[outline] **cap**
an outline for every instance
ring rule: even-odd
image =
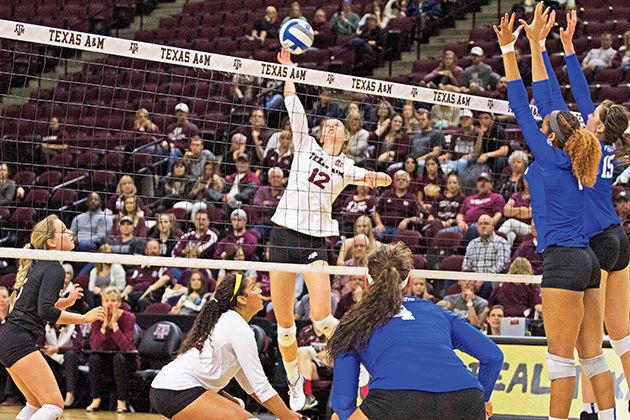
[[[470,55],[473,55],[484,56],[484,52],[482,48],[478,46],[476,46],[472,48],[470,52]]]
[[[246,153],[241,153],[237,156],[236,161],[240,160],[243,160],[249,162],[249,155]]]
[[[459,115],[460,118],[464,117],[473,118],[473,114],[471,110],[466,108],[462,109],[461,108]]]
[[[619,192],[616,197],[616,200],[623,201],[628,201],[630,198],[630,197],[627,191],[625,190],[623,190]]]
[[[175,107],[175,112],[179,111],[187,113],[189,112],[189,108],[187,104],[183,103],[178,103]]]
[[[247,216],[246,212],[242,209],[236,209],[234,210],[233,210],[230,216],[231,220],[233,218],[238,218],[242,219],[247,220]]]
[[[368,19],[376,19],[376,15],[369,13],[365,15],[365,16],[366,21]]]
[[[492,178],[491,174],[490,174],[487,172],[482,172],[478,175],[477,180],[482,179],[484,179],[488,181],[492,182],[493,179]]]
[[[128,223],[133,224],[133,218],[130,216],[124,216],[120,218],[119,224]]]

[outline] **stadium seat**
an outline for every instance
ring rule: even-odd
[[[21,228],[29,228],[33,226],[35,218],[35,211],[33,208],[25,207],[17,207],[11,216],[11,221],[16,227]]]
[[[30,171],[20,171],[15,173],[12,179],[18,186],[29,187],[33,185],[35,181],[36,176],[34,172]]]
[[[630,87],[626,85],[627,86],[620,86],[606,87],[601,90],[600,97],[603,99],[608,99],[618,104],[621,104],[630,100]]]
[[[170,305],[163,303],[152,303],[147,306],[143,312],[145,314],[168,314],[170,311],[172,307]]]
[[[16,274],[18,273],[9,273],[0,277],[0,286],[3,286],[10,290],[12,290],[16,280]]]
[[[56,170],[49,170],[44,172],[37,177],[35,181],[35,185],[45,187],[51,187],[60,184],[63,176],[61,172]]]
[[[161,321],[152,325],[146,330],[142,339],[138,347],[138,351],[141,357],[143,369],[136,371],[134,376],[142,380],[144,383],[149,384],[157,374],[162,367],[171,361],[179,346],[182,338],[182,333],[180,327],[175,323],[168,321]]]
[[[121,171],[123,167],[124,163],[124,156],[122,152],[116,151],[111,151],[106,153],[104,160],[104,168],[108,170],[115,171]],[[122,126],[122,124],[119,125]]]
[[[608,69],[603,69],[596,72],[593,78],[594,83],[610,85],[611,86],[617,86],[622,82],[623,78],[623,71],[619,68],[615,69],[607,68]]]
[[[49,200],[49,192],[45,189],[33,189],[29,191],[24,199],[24,204],[30,206],[38,208],[43,208],[47,207]]]
[[[422,236],[418,231],[412,230],[403,230],[396,233],[391,239],[391,243],[395,243],[399,241],[403,242],[410,248],[413,253],[418,253]]]
[[[426,265],[426,260],[424,256],[418,254],[414,254],[412,255],[413,263],[413,267],[418,270],[424,269]]]
[[[82,150],[77,159],[76,164],[78,168],[89,169],[93,169],[97,168],[101,166],[101,161],[97,153],[87,150]]]
[[[464,256],[458,255],[452,255],[445,258],[441,261],[439,269],[445,271],[461,271],[464,258]]]
[[[452,232],[442,231],[437,233],[433,239],[432,246],[438,248],[444,249],[451,248],[460,248],[463,237],[462,233],[456,232]]]
[[[59,208],[70,205],[77,201],[77,194],[76,190],[72,189],[65,188],[61,188],[54,191],[50,201],[50,206],[53,208]]]

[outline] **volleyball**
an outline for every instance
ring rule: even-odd
[[[309,23],[304,20],[298,19],[291,19],[284,24],[281,29],[279,35],[281,45],[293,54],[300,54],[302,53],[312,46],[314,37],[313,29]]]

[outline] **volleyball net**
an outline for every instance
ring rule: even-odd
[[[275,51],[268,51],[269,62],[8,21],[0,19],[0,86],[2,96],[0,160],[9,166],[5,178],[15,181],[16,195],[7,199],[0,209],[2,235],[0,257],[14,260],[25,251],[10,249],[28,243],[31,226],[53,212],[76,231],[79,251],[63,257],[65,261],[142,263],[144,256],[95,253],[101,244],[111,242],[115,253],[141,254],[148,235],[162,227],[161,218],[167,218],[176,237],[193,230],[213,230],[211,247],[205,247],[197,264],[211,270],[231,266],[227,259],[246,259],[248,267],[268,271],[266,262],[271,219],[280,197],[275,191],[285,189],[292,159],[319,159],[293,147],[292,135],[282,94],[285,79],[295,82],[308,121],[307,134],[319,141],[324,120],[335,117],[345,124],[351,136],[346,151],[358,167],[386,172],[393,178],[393,187],[373,190],[346,188],[332,206],[337,233],[331,230],[326,242],[330,266],[324,268],[274,264],[277,271],[322,271],[332,274],[363,274],[366,269],[352,260],[354,249],[343,244],[358,233],[367,233],[370,250],[376,242],[404,241],[412,250],[418,274],[431,279],[528,282],[539,283],[539,276],[504,275],[519,245],[532,240],[528,204],[514,205],[506,217],[504,205],[524,187],[511,174],[514,159],[526,165],[530,157],[510,113],[499,78],[483,97],[466,94],[451,85],[435,89],[320,70],[317,49],[293,58],[299,67],[285,67],[275,62]],[[477,236],[479,215],[490,214],[502,250],[466,252],[467,243]],[[475,194],[480,187],[493,192],[491,199],[472,200],[465,216],[465,229],[458,229],[457,216],[463,197]],[[155,263],[165,267],[189,264],[168,257],[184,257],[184,249],[175,245]],[[346,56],[357,52],[345,47],[329,68],[345,71]],[[289,201],[289,209],[312,208],[319,213],[319,204]],[[325,181],[326,173],[311,173],[307,180],[318,187]],[[241,219],[252,237],[233,237]],[[199,212],[209,215],[205,226],[200,229],[194,216]],[[448,174],[458,173],[457,185],[450,192]],[[40,259],[59,259],[57,255],[32,251]],[[85,225],[90,211],[99,227]],[[428,72],[413,76],[420,82]],[[129,218],[133,240],[129,242]],[[95,192],[100,202],[91,203]],[[343,167],[330,169],[343,174]],[[330,199],[323,192],[319,201]]]

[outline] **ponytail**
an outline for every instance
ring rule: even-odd
[[[26,281],[28,272],[32,265],[33,261],[34,260],[30,259],[23,258],[19,260],[19,265],[14,286],[13,287],[13,291],[10,296],[9,301],[9,313],[13,310],[19,289],[21,289]],[[33,249],[30,243],[23,247],[23,249]]]
[[[595,184],[599,170],[599,166],[602,153],[600,144],[596,137],[591,133],[584,129],[577,129],[570,135],[565,144],[564,149],[571,159],[573,172],[578,181],[583,185],[592,188]]]

